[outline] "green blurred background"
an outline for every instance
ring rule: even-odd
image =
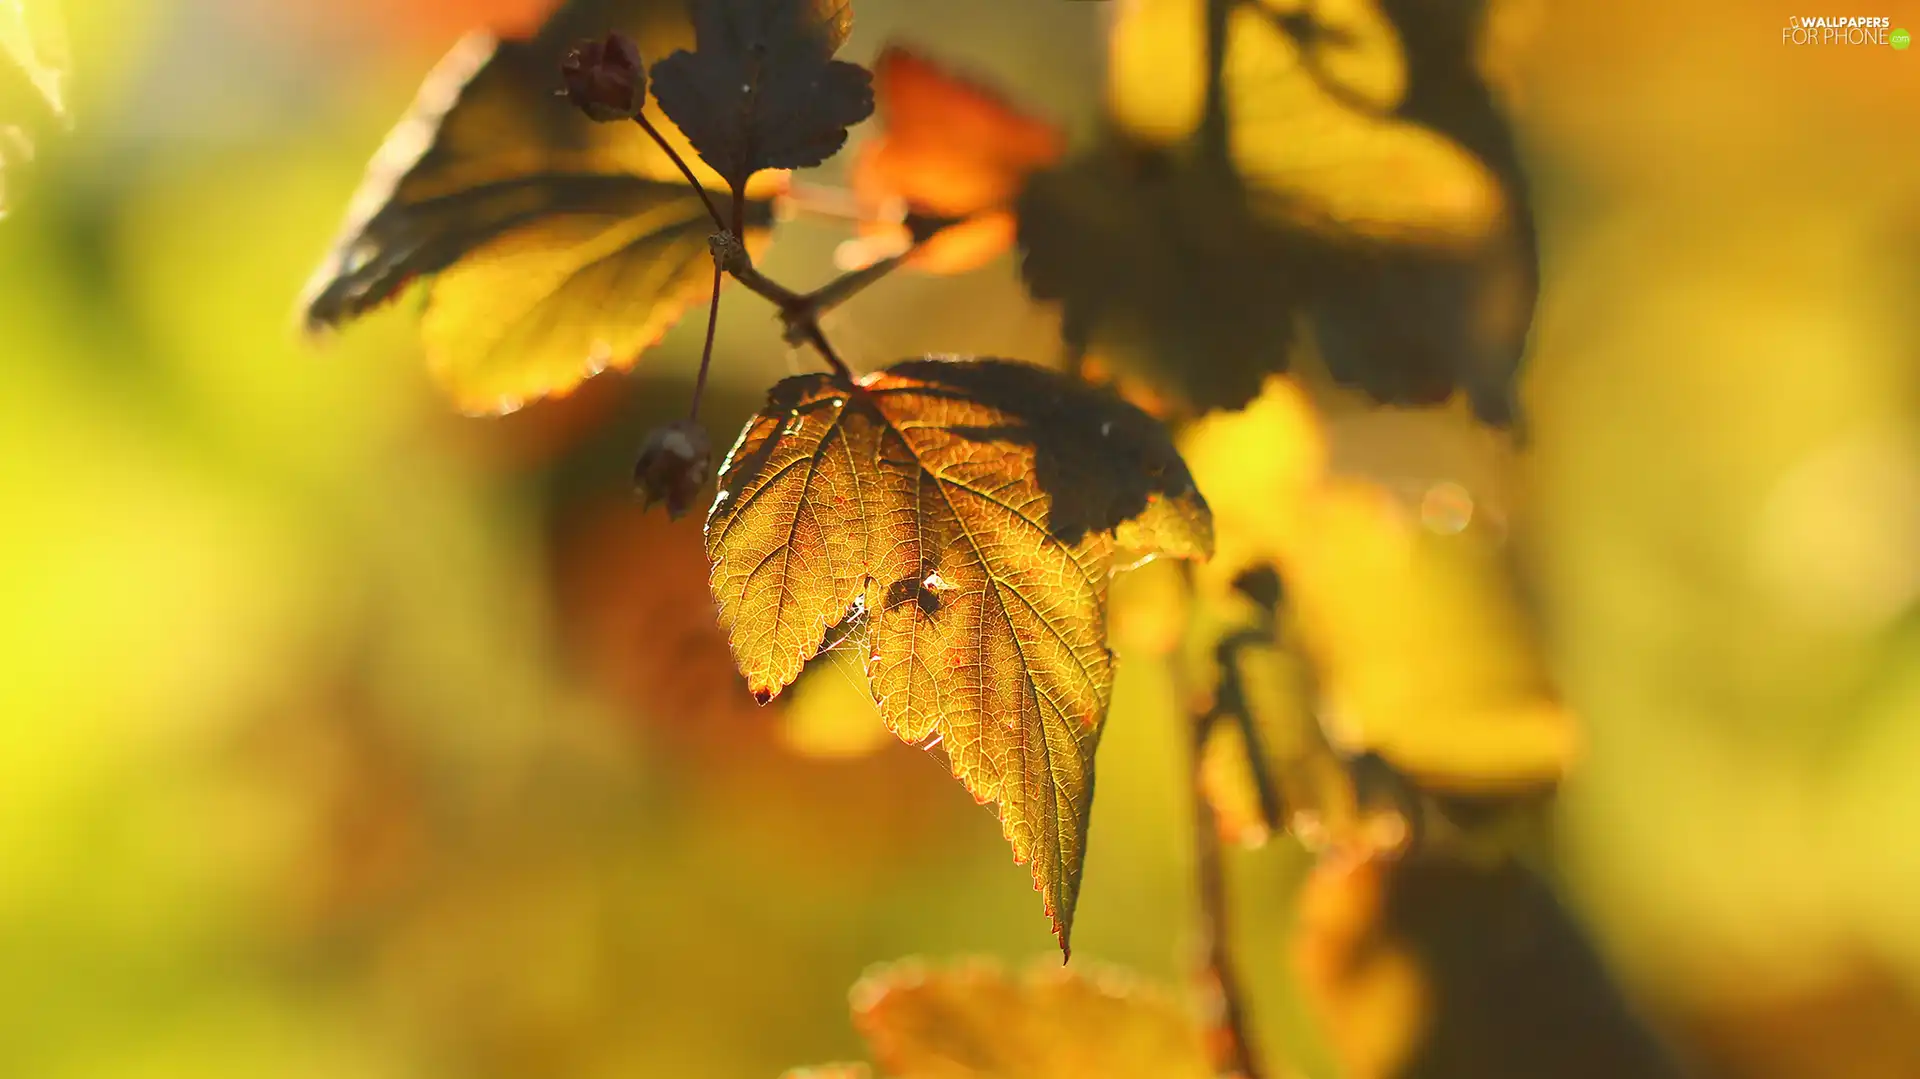
[[[921,753],[847,732],[851,676],[828,665],[801,685],[811,709],[756,710],[730,678],[699,575],[697,525],[639,513],[626,476],[644,430],[683,402],[700,341],[691,319],[641,366],[502,421],[454,417],[422,371],[404,304],[317,348],[297,338],[291,308],[372,152],[433,60],[468,26],[528,24],[538,0],[68,0],[73,131],[38,130],[35,161],[7,173],[14,210],[0,229],[0,855],[0,1075],[52,1079],[773,1076],[789,1065],[860,1056],[844,994],[868,964],[907,955],[1043,955],[1053,946],[1025,871],[1010,864],[995,821]],[[1588,752],[1558,811],[1567,894],[1644,1010],[1713,1076],[1920,1076],[1920,420],[1920,52],[1782,46],[1783,4],[1513,0],[1515,120],[1537,187],[1545,280],[1524,392],[1535,433],[1511,501],[1557,671],[1585,726]],[[1126,663],[1105,744],[1074,953],[1179,983],[1193,947],[1184,743],[1164,669]],[[862,0],[850,56],[913,40],[1084,132],[1099,112],[1100,5],[1016,0]],[[857,367],[927,350],[1056,357],[1055,323],[1027,302],[1006,259],[964,279],[890,278],[833,316],[828,329]],[[1331,1066],[1286,977],[1292,895],[1306,858],[1282,841],[1234,858],[1242,955],[1269,1053],[1318,1078]],[[795,361],[758,301],[728,292],[712,426],[727,432]],[[778,238],[767,269],[795,286],[826,278],[837,230],[798,222]],[[1395,428],[1360,425],[1358,457],[1391,461]],[[1865,11],[1920,25],[1920,4]]]

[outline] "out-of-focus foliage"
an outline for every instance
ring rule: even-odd
[[[1499,1079],[1545,1076],[1592,1079],[1626,1076],[1667,1079],[1681,1075],[1626,1005],[1579,928],[1545,885],[1523,867],[1507,861],[1484,865],[1448,858],[1417,858],[1399,861],[1329,859],[1316,867],[1305,888],[1295,963],[1325,1022],[1348,1079],[1478,1076]]]
[[[1226,761],[1241,758],[1253,774],[1266,773],[1298,817],[1289,823],[1318,835],[1364,828],[1366,809],[1327,774],[1328,756],[1377,755],[1431,792],[1489,795],[1550,788],[1572,763],[1576,728],[1547,676],[1535,629],[1520,604],[1495,531],[1476,518],[1472,496],[1456,483],[1434,485],[1414,499],[1334,469],[1329,433],[1295,383],[1274,379],[1249,409],[1210,416],[1190,428],[1182,444],[1196,478],[1215,504],[1219,551],[1196,575],[1196,615],[1190,623],[1185,661],[1239,725],[1215,730],[1209,773],[1224,821],[1232,833],[1264,839],[1248,818],[1252,795]]]
[[[292,344],[285,310],[382,135],[429,65],[471,24],[531,26],[538,2],[478,0],[258,4],[239,0],[94,0],[71,4],[73,135],[39,143],[30,192],[0,229],[0,493],[0,575],[0,1073],[57,1079],[775,1075],[794,1062],[865,1058],[843,995],[876,957],[1034,951],[1033,909],[990,819],[920,755],[887,738],[864,756],[801,758],[782,732],[831,663],[804,674],[785,710],[676,676],[728,665],[723,640],[694,640],[698,535],[636,523],[626,489],[632,449],[685,388],[698,335],[669,333],[636,378],[606,378],[494,424],[457,420],[425,378],[409,318],[377,314],[323,356]],[[1916,331],[1903,313],[1920,275],[1914,52],[1780,45],[1780,14],[1747,4],[1511,0],[1492,16],[1533,30],[1496,58],[1538,207],[1545,287],[1523,391],[1534,442],[1510,477],[1451,418],[1361,411],[1328,396],[1315,430],[1221,462],[1204,482],[1226,560],[1235,530],[1267,520],[1302,543],[1309,516],[1281,514],[1323,470],[1379,485],[1414,549],[1483,540],[1430,529],[1470,513],[1527,570],[1528,658],[1551,668],[1583,741],[1557,808],[1554,888],[1640,1011],[1704,1079],[1908,1079],[1920,1049],[1916,738]],[[1070,966],[1106,959],[1181,986],[1192,917],[1181,603],[1216,624],[1253,625],[1259,605],[1202,567],[1193,590],[1156,565],[1114,583],[1116,675]],[[1386,937],[1363,919],[1341,935],[1294,911],[1307,859],[1290,839],[1230,855],[1237,949],[1265,1061],[1333,1079],[1345,1060],[1418,1060],[1418,1036],[1456,995],[1406,941],[1478,960],[1490,929],[1475,911],[1427,888],[1365,995],[1324,994],[1291,960],[1302,945]],[[938,5],[866,0],[844,56],[866,61],[897,33],[1083,136],[1092,131],[1102,5],[993,0]],[[1046,358],[1055,325],[1023,304],[1011,259],[957,277],[888,279],[835,313],[832,331],[860,369],[937,349]],[[730,429],[789,368],[775,326],[744,301],[721,322],[712,424]],[[765,261],[775,276],[816,274],[846,230],[795,220]],[[1422,611],[1464,620],[1513,598],[1422,589]],[[1269,755],[1312,749],[1310,730],[1281,710]],[[1474,561],[1423,560],[1442,582],[1475,579]],[[1277,646],[1308,639],[1283,602]],[[1566,998],[1522,975],[1523,1003]],[[1920,10],[1892,0],[1880,10],[1912,28]]]
[[[8,183],[19,184],[19,175],[34,158],[37,143],[53,126],[70,121],[67,85],[70,64],[64,27],[56,0],[13,0],[0,6],[0,221],[9,213]]]
[[[1062,1076],[1101,1076],[1113,1079],[1206,1079],[1213,1075],[1199,1026],[1169,995],[1120,970],[1035,967],[1016,977],[993,963],[972,962],[934,968],[910,960],[867,973],[851,992],[854,1022],[867,1041],[878,1066],[889,1079],[1050,1079]]]
[[[1037,178],[1020,202],[1025,273],[1037,297],[1060,301],[1070,341],[1103,347],[1195,410],[1242,407],[1259,393],[1264,375],[1295,366],[1294,317],[1306,318],[1321,362],[1334,379],[1389,404],[1431,405],[1464,391],[1481,417],[1500,426],[1513,420],[1513,386],[1532,319],[1537,273],[1533,221],[1513,141],[1481,65],[1488,5],[1480,0],[1321,4],[1266,0],[1213,4],[1205,0],[1129,0],[1114,17],[1108,83],[1114,130],[1106,146]],[[1217,71],[1206,60],[1216,43],[1222,52]]]
[[[1065,152],[1064,134],[1057,126],[1026,113],[986,87],[941,69],[931,60],[905,47],[891,47],[875,61],[874,72],[879,123],[851,170],[854,194],[877,219],[861,228],[867,248],[911,249],[908,259],[915,268],[942,274],[978,269],[1012,246],[1017,226],[1010,207],[1030,173],[1057,160]],[[947,225],[915,247],[907,215]]]

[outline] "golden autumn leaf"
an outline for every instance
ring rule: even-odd
[[[1162,426],[1129,404],[1052,371],[1009,360],[922,360],[905,362],[852,383],[831,375],[802,375],[780,383],[729,453],[706,530],[712,590],[736,660],[758,700],[772,700],[833,635],[865,644],[867,684],[888,727],[905,742],[943,750],[954,774],[980,802],[995,802],[1017,861],[1029,864],[1065,953],[1085,850],[1094,752],[1110,701],[1113,659],[1105,640],[1109,578],[1128,564],[1157,555],[1204,559],[1213,547],[1209,511]]]
[[[607,368],[627,368],[712,287],[713,267],[706,239],[715,228],[700,199],[659,148],[633,124],[592,122],[556,93],[562,56],[573,42],[618,27],[631,33],[648,60],[692,40],[683,3],[573,0],[527,40],[500,40],[479,32],[460,42],[428,76],[406,118],[386,137],[351,204],[340,237],[307,286],[300,308],[310,331],[338,326],[391,299],[417,279],[428,278],[422,334],[429,369],[463,411],[485,415],[511,411],[529,400],[562,393]],[[749,204],[750,244],[761,244],[772,215],[766,204]],[[688,144],[649,103],[646,114],[685,157]],[[719,177],[696,166],[704,184],[719,185]],[[777,177],[753,190],[762,196],[782,182]]]
[[[868,974],[852,991],[855,1025],[868,1042],[879,1067],[894,1079],[1060,1079],[1067,1076],[1105,1079],[1213,1079],[1200,1024],[1163,993],[1127,973],[1112,969],[1074,972],[1036,967],[1017,977],[983,961],[932,970],[911,962],[891,965]]]

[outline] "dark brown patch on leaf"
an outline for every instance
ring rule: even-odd
[[[921,579],[906,578],[895,582],[888,589],[886,595],[886,610],[892,610],[910,603],[918,606],[922,613],[931,616],[937,613],[940,607],[939,595]]]

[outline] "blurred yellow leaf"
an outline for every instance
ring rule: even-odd
[[[1061,1079],[1074,1076],[1104,1079],[1214,1079],[1201,1029],[1192,1017],[1151,987],[1120,971],[1038,965],[1020,978],[983,961],[932,969],[907,961],[870,973],[851,991],[855,1025],[867,1040],[878,1066],[893,1079]]]
[[[1485,422],[1504,427],[1516,418],[1512,381],[1524,353],[1537,289],[1537,261],[1530,203],[1514,143],[1481,68],[1488,22],[1484,4],[1274,0],[1229,5],[1220,43],[1224,48],[1216,97],[1207,94],[1207,0],[1131,0],[1119,8],[1111,39],[1107,102],[1135,160],[1153,161],[1152,183],[1128,182],[1127,155],[1091,176],[1067,172],[1037,187],[1033,214],[1068,219],[1075,199],[1097,206],[1134,187],[1132,232],[1134,259],[1180,261],[1175,281],[1211,274],[1205,293],[1230,293],[1239,278],[1257,274],[1264,294],[1252,302],[1308,314],[1319,359],[1334,378],[1388,404],[1433,405],[1464,389]],[[1068,301],[1070,317],[1115,323],[1144,318],[1148,327],[1118,327],[1149,340],[1148,359],[1163,351],[1156,373],[1200,408],[1237,407],[1248,398],[1248,373],[1290,369],[1286,326],[1235,325],[1209,311],[1217,327],[1183,333],[1236,337],[1229,349],[1154,339],[1152,329],[1182,313],[1137,296],[1107,312],[1087,295],[1116,289],[1112,280],[1078,290],[1049,249],[1092,249],[1100,232],[1022,220],[1035,295]],[[1511,21],[1500,27],[1503,40],[1515,37]]]
[[[1403,42],[1393,23],[1369,0],[1312,3],[1266,0],[1232,6],[1223,79],[1229,145],[1237,172],[1252,187],[1255,204],[1294,223],[1373,239],[1475,244],[1500,223],[1507,206],[1497,178],[1472,152],[1426,122],[1394,115],[1411,88],[1403,47],[1443,52],[1454,43],[1431,39]],[[1123,128],[1162,144],[1183,140],[1200,125],[1204,105],[1206,0],[1126,0],[1112,35],[1108,81],[1110,109]]]
[[[1328,733],[1338,747],[1350,753],[1373,750],[1432,789],[1464,793],[1533,788],[1555,782],[1570,764],[1576,748],[1576,724],[1560,705],[1504,565],[1484,531],[1470,526],[1450,536],[1419,526],[1391,495],[1371,484],[1343,479],[1325,486],[1309,508],[1310,527],[1280,561],[1304,644],[1313,656],[1322,681]]]
[[[1204,594],[1222,598],[1230,592],[1233,580],[1250,568],[1267,564],[1298,543],[1300,531],[1310,523],[1304,515],[1329,463],[1326,436],[1313,406],[1297,383],[1285,378],[1269,377],[1259,397],[1240,411],[1211,413],[1188,427],[1179,438],[1182,454],[1213,509],[1216,526],[1216,556],[1195,569]]]

